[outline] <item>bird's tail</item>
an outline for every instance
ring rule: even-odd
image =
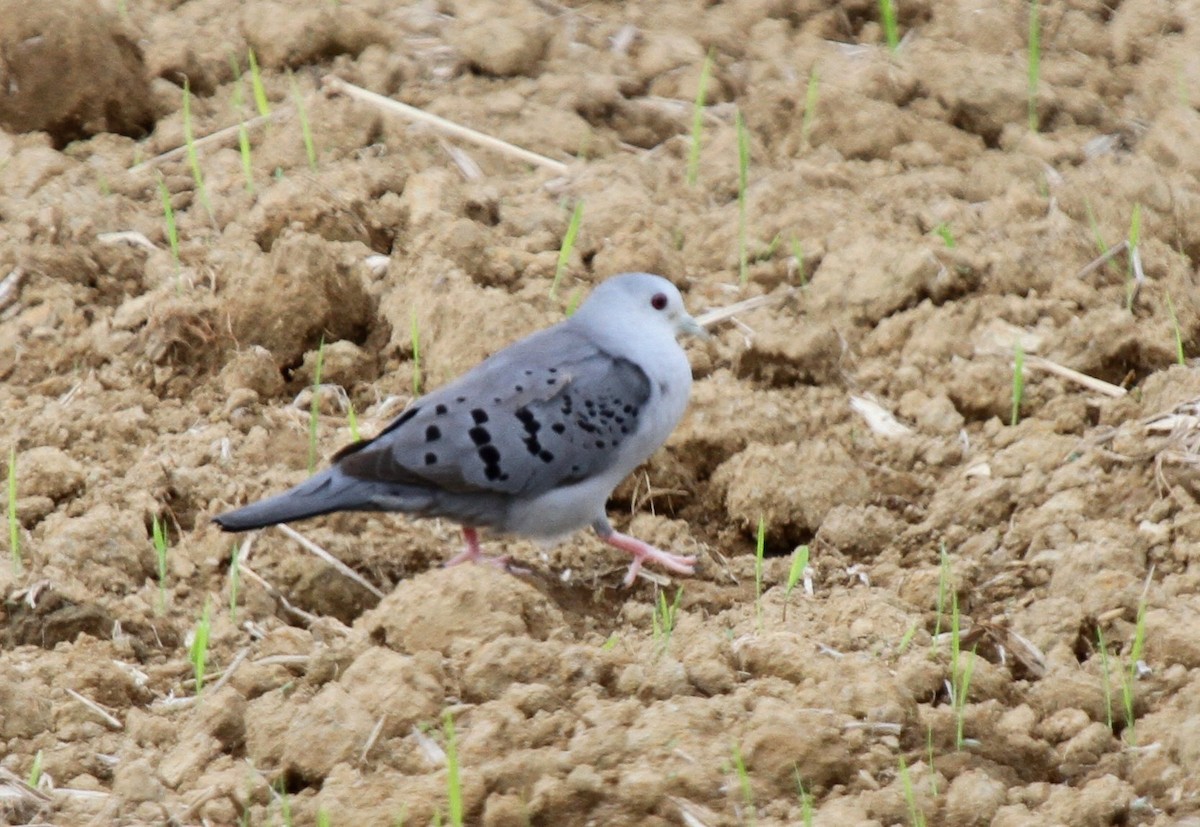
[[[217,515],[212,519],[225,531],[240,532],[276,524],[309,518],[337,511],[368,511],[381,510],[385,507],[379,502],[380,486],[376,483],[357,479],[346,474],[334,465],[296,486],[279,494],[232,511]]]

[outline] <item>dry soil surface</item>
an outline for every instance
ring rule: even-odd
[[[14,460],[19,561],[0,565],[0,821],[15,824],[450,824],[449,764],[457,765],[465,823],[487,825],[899,825],[1161,825],[1200,822],[1200,370],[1189,357],[1200,352],[1200,2],[1057,0],[1040,4],[1041,71],[1029,124],[1029,5],[1019,0],[902,0],[897,51],[887,50],[875,0],[571,3],[542,0],[361,0],[3,3],[0,20],[0,449]],[[316,429],[318,463],[351,439],[351,410],[364,436],[378,432],[423,387],[436,387],[508,342],[554,321],[603,277],[634,268],[669,275],[696,314],[762,295],[771,303],[716,325],[713,340],[687,344],[696,378],[689,414],[665,447],[616,492],[609,508],[619,528],[700,559],[697,575],[619,586],[626,560],[588,534],[549,549],[493,537],[528,573],[438,565],[460,548],[453,524],[342,514],[296,525],[384,595],[361,586],[276,529],[248,539],[221,534],[209,517],[305,478],[318,347],[325,340]],[[443,136],[321,86],[332,75],[565,163],[550,169]],[[713,56],[696,182],[687,181],[693,106],[707,53]],[[561,242],[577,202],[583,221],[557,292],[551,289]],[[212,619],[202,691],[188,653],[203,612]],[[272,118],[258,122],[246,55],[256,52]],[[750,156],[741,210],[736,114],[744,117]],[[231,133],[195,147],[202,187],[177,146],[233,125]],[[161,591],[151,526],[159,520],[169,543]],[[808,573],[787,593],[794,549],[810,548]],[[1025,390],[1013,424],[1013,364],[1023,349]],[[761,519],[766,539],[758,597],[754,540]],[[739,279],[740,217],[744,215],[747,279]],[[654,609],[679,599],[672,632]],[[162,198],[171,203],[179,242],[174,255]],[[1047,361],[1100,381],[1089,384],[1047,369]]]

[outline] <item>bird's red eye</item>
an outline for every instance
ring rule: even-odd
[[[668,304],[668,299],[666,295],[662,293],[656,293],[651,299],[650,303],[653,308],[660,311],[666,308]]]

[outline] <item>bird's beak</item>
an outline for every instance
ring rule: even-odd
[[[707,341],[711,337],[707,330],[703,327],[691,316],[685,313],[677,320],[677,328],[679,332],[696,336]]]

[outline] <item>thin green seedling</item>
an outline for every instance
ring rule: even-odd
[[[440,807],[436,807],[431,822],[432,827],[442,827],[443,821],[442,811]]]
[[[464,823],[464,809],[462,793],[455,726],[452,714],[448,710],[443,713],[443,729],[446,745],[448,807],[450,823],[454,827],[461,827]]]
[[[1037,103],[1037,99],[1040,80],[1041,40],[1040,0],[1031,0],[1030,5],[1028,24],[1027,79],[1028,102],[1027,106],[1028,126],[1030,131],[1036,133],[1039,128],[1039,119]]]
[[[616,646],[619,641],[619,635],[614,631],[607,637],[600,647],[602,651],[610,651]]]
[[[748,262],[746,236],[747,230],[747,210],[746,193],[748,178],[749,154],[749,136],[740,109],[735,114],[735,127],[737,135],[738,161],[738,215],[739,281],[741,285],[745,285],[748,277]]]
[[[947,222],[942,221],[934,228],[934,232],[942,239],[946,248],[951,249],[956,247],[956,240]]]
[[[17,513],[17,467],[15,449],[10,447],[7,465],[7,518],[9,533],[10,554],[14,573],[19,574],[23,568],[20,544],[20,524]]]
[[[1019,338],[1014,345],[1014,354],[1011,399],[1010,425],[1014,427],[1020,422],[1020,408],[1023,400],[1024,386],[1024,348]]]
[[[353,401],[348,399],[347,402],[347,417],[348,427],[352,442],[356,442],[361,441],[361,435],[357,418],[356,410]]]
[[[331,827],[332,824],[330,814],[323,808],[319,808],[316,817],[316,823],[317,827]]]
[[[812,827],[814,819],[813,798],[811,792],[806,790],[797,765],[794,764],[794,770],[801,809],[802,824],[806,827]]]
[[[180,269],[180,250],[176,219],[173,206],[171,202],[171,195],[162,176],[159,172],[157,181],[160,198],[164,215],[164,219],[168,243],[172,258],[174,262],[177,275]]]
[[[1136,263],[1139,255],[1139,247],[1141,235],[1142,212],[1140,203],[1135,203],[1132,213],[1127,239],[1127,269],[1126,282],[1127,286],[1126,309],[1132,311],[1133,301],[1136,293],[1137,277]]]
[[[767,245],[754,254],[752,261],[758,263],[768,261],[772,259],[779,247],[782,239],[781,233],[777,233]]]
[[[191,645],[189,651],[189,660],[192,664],[195,681],[195,692],[198,697],[203,689],[206,673],[210,628],[211,630],[210,601],[206,598],[202,614],[193,631]]]
[[[893,0],[879,0],[880,17],[886,41],[889,51],[896,52],[899,46],[899,38],[895,4]]]
[[[795,263],[796,273],[798,274],[801,288],[807,287],[807,282],[805,270],[805,258],[802,245],[798,238],[794,236],[790,240],[790,245],[793,259]]]
[[[247,192],[253,194],[255,190],[249,133],[244,122],[239,124],[238,135],[239,151],[244,180]]]
[[[39,749],[34,758],[27,780],[28,786],[37,789],[43,773],[43,750]]]
[[[803,576],[808,566],[810,550],[808,545],[801,545],[794,550],[785,587],[784,600],[782,614],[782,619],[786,621],[788,602],[790,595]]]
[[[194,133],[191,116],[191,97],[189,81],[184,77],[182,117],[186,155],[196,188],[197,195],[211,222],[216,226],[216,218],[208,194],[195,145]]]
[[[251,80],[252,93],[258,113],[263,117],[270,115],[271,109],[265,91],[259,67],[254,50],[251,47],[248,51],[248,62]]]
[[[229,52],[228,59],[232,72],[233,78],[233,83],[231,103],[231,108],[234,113],[240,113],[245,102],[244,97],[244,93],[243,74],[236,54]]]
[[[1176,353],[1176,362],[1181,366],[1186,365],[1186,360],[1181,330],[1173,303],[1169,291],[1166,294],[1166,303],[1170,320],[1172,327]]]
[[[696,97],[694,101],[691,134],[691,139],[686,174],[686,179],[689,186],[694,186],[697,182],[703,132],[703,125],[708,87],[711,77],[715,55],[714,50],[710,49],[706,56],[698,81]]]
[[[1126,742],[1131,746],[1137,746],[1135,727],[1135,682],[1140,672],[1145,640],[1146,602],[1144,598],[1139,603],[1136,617],[1134,638],[1130,648],[1127,667],[1122,671],[1122,703],[1126,725]]]
[[[918,628],[918,622],[914,620],[908,627],[899,642],[897,648],[897,653],[902,654],[906,652],[915,637],[916,632]]]
[[[975,647],[971,648],[969,660],[965,658],[961,649],[961,634],[960,625],[961,619],[956,591],[952,596],[951,629],[951,658],[952,702],[956,724],[956,749],[960,750],[965,743],[964,737],[965,712],[970,684],[977,658]]]
[[[668,651],[670,640],[677,623],[677,615],[683,590],[681,585],[676,591],[673,601],[668,602],[664,591],[658,591],[654,606],[652,621],[653,636],[656,642],[657,653],[660,657]]]
[[[320,399],[325,343],[323,334],[319,343],[315,364],[313,383],[311,389],[309,420],[308,470],[310,474],[314,473],[316,468],[318,455],[318,429],[320,409]]]
[[[756,628],[762,630],[762,593],[763,567],[765,548],[765,522],[763,517],[760,513],[757,528],[755,558],[755,606]]]
[[[315,171],[317,167],[317,155],[303,94],[293,75],[289,70],[288,74],[290,86],[300,125],[302,138],[309,167]]]
[[[809,146],[809,139],[819,97],[819,77],[817,67],[814,65],[810,72],[806,88],[805,101],[805,107],[801,124],[801,140],[804,145]]]
[[[410,313],[410,337],[412,352],[412,393],[414,398],[419,397],[422,383],[421,355],[420,334],[415,308],[411,308]]]
[[[111,195],[112,193],[111,185],[107,177],[102,173],[98,173],[97,184],[100,192],[102,196],[107,197]]]
[[[395,815],[393,819],[393,827],[404,827],[407,815],[407,805],[402,803],[400,812]]]
[[[166,585],[168,554],[168,542],[164,523],[160,521],[156,515],[152,515],[152,542],[156,557],[156,563],[158,578],[158,614],[164,614],[166,609]]]
[[[933,730],[931,725],[927,726],[926,737],[926,750],[927,764],[930,771],[929,780],[931,795],[936,799],[938,795],[937,776],[934,763]]]
[[[565,311],[565,314],[568,318],[574,315],[580,304],[583,294],[582,288],[577,288],[572,294],[568,301]]]
[[[229,588],[229,609],[231,623],[237,624],[237,608],[240,589],[240,570],[241,548],[238,544],[234,544],[231,553],[231,558],[229,574],[230,583]]]
[[[907,809],[910,827],[925,827],[926,821],[923,811],[917,806],[915,790],[908,768],[903,756],[898,756],[898,772]]]
[[[290,801],[290,797],[286,789],[284,780],[281,776],[276,785],[276,793],[279,803],[281,820],[284,827],[293,827],[293,819]]]
[[[744,760],[737,742],[732,743],[732,765],[737,775],[739,785],[742,795],[742,799],[747,811],[748,824],[756,824],[756,810],[753,790]]]
[[[1110,731],[1114,732],[1113,697],[1111,683],[1111,668],[1107,642],[1102,628],[1097,626],[1097,640],[1098,650],[1101,662],[1101,677],[1106,717],[1106,723]]]
[[[556,297],[558,287],[562,277],[566,270],[576,239],[582,219],[584,204],[583,200],[579,199],[575,203],[569,223],[561,244],[556,266],[555,273],[550,292],[551,300]]]
[[[947,596],[952,588],[951,581],[952,572],[949,558],[946,549],[944,541],[939,544],[939,578],[936,602],[936,610],[935,627],[931,645],[936,646],[941,633],[942,619],[946,608]]]

